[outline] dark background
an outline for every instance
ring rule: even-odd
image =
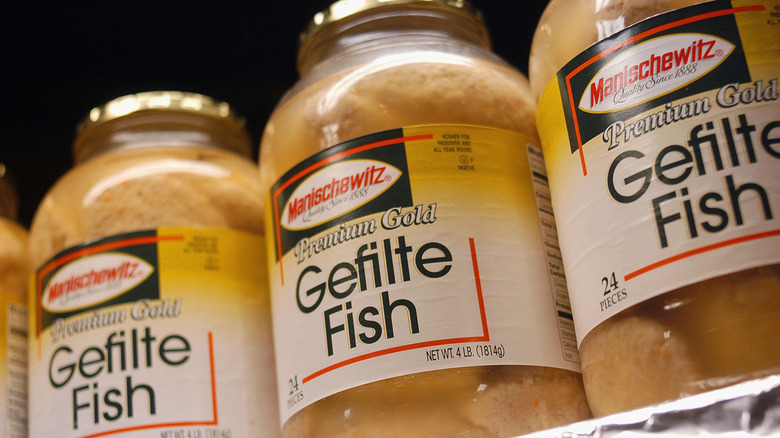
[[[0,10],[2,93],[0,101],[0,158],[14,175],[20,197],[19,222],[28,227],[40,200],[59,177],[72,167],[71,147],[77,125],[92,108],[122,95],[164,89],[197,92],[227,102],[246,118],[250,132],[257,145],[264,125],[281,95],[299,79],[295,64],[299,33],[307,26],[314,14],[328,7],[332,1],[296,0],[256,0],[252,2],[163,0],[61,1],[48,3],[29,0],[17,2],[6,2]],[[496,53],[525,73],[533,31],[547,0],[514,1],[472,0],[471,4],[482,12]]]

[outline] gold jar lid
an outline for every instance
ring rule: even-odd
[[[77,162],[82,161],[95,153],[99,148],[94,141],[95,133],[99,128],[112,124],[114,130],[119,125],[123,128],[127,126],[140,126],[145,123],[185,123],[186,118],[194,116],[200,119],[216,122],[219,127],[211,126],[211,129],[231,132],[230,140],[221,146],[244,155],[251,155],[251,142],[247,133],[245,119],[239,116],[228,103],[215,100],[207,96],[196,93],[166,90],[144,92],[122,96],[92,109],[77,127],[77,134],[73,149]],[[130,116],[139,116],[139,123],[130,122]],[[117,123],[127,119],[127,124]]]
[[[103,105],[93,108],[85,119],[79,124],[78,131],[80,133],[93,126],[135,113],[143,111],[153,111],[158,110],[191,112],[226,120],[239,125],[244,126],[244,120],[238,116],[226,102],[217,101],[207,96],[195,93],[175,91],[153,91],[127,95],[116,98]]]
[[[472,24],[478,34],[477,38],[489,46],[489,36],[483,21],[481,13],[464,0],[338,0],[326,9],[316,14],[306,30],[301,34],[298,55],[299,66],[303,58],[310,48],[314,37],[337,23],[347,19],[358,19],[367,12],[374,13],[381,9],[396,9],[401,6],[409,9],[430,10],[438,10],[456,14]]]

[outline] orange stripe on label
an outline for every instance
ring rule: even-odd
[[[773,237],[780,236],[780,229],[744,236],[709,245],[682,253],[659,261],[644,267],[628,274],[623,278],[628,281],[653,270],[696,255],[715,250],[734,245],[750,241]]]

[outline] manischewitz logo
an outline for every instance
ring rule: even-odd
[[[735,46],[727,41],[710,35],[694,34],[677,34],[659,37],[634,46],[609,62],[592,78],[586,87],[579,103],[579,109],[586,112],[597,113],[614,111],[628,108],[659,97],[690,84],[714,69],[730,55]]]
[[[728,84],[752,82],[745,52],[742,43],[737,15],[749,20],[758,19],[766,8],[759,0],[745,2],[735,7],[730,0],[713,0],[677,9],[642,20],[592,45],[575,57],[558,72],[557,79],[572,154],[579,154],[583,177],[588,175],[585,145],[593,142],[604,147],[604,130],[618,121],[625,121],[645,113],[663,111],[667,105],[675,105],[692,100],[702,93],[712,93]]]
[[[357,159],[338,162],[326,167],[310,176],[296,188],[283,208],[281,224],[284,228],[291,230],[304,230],[327,222],[367,203],[380,195],[395,183],[401,175],[401,171],[395,167],[383,162],[367,159]]]
[[[140,258],[129,254],[116,252],[108,252],[76,259],[59,269],[46,285],[41,296],[41,306],[49,312],[68,312],[96,305],[116,297],[134,288],[147,279],[154,271],[153,266]]]

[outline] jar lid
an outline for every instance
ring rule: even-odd
[[[17,218],[18,210],[18,196],[12,179],[5,164],[0,161],[0,217],[4,217],[15,220]]]
[[[221,146],[247,156],[250,152],[251,143],[247,132],[245,119],[236,114],[229,104],[197,93],[166,90],[144,92],[122,96],[92,109],[87,116],[78,124],[76,139],[73,146],[74,155],[77,163],[95,154],[99,147],[87,139],[103,125],[128,117],[128,126],[135,124],[128,116],[145,115],[157,118],[153,120],[149,118],[139,119],[139,123],[145,124],[159,119],[160,123],[174,119],[181,122],[193,116],[212,120],[225,126],[231,134],[228,143]],[[195,122],[199,127],[201,122]]]
[[[299,57],[306,52],[314,36],[335,23],[345,19],[355,17],[366,11],[403,6],[414,8],[436,8],[456,13],[465,18],[472,21],[479,27],[480,37],[483,41],[489,41],[489,36],[483,22],[481,13],[464,0],[338,0],[328,8],[316,14],[306,30],[300,36]]]
[[[100,124],[138,112],[158,110],[189,112],[226,120],[243,127],[246,121],[234,112],[228,103],[215,100],[207,96],[195,93],[175,91],[150,91],[118,97],[103,105],[93,108],[88,115],[78,126],[78,133],[81,133],[93,126]]]

